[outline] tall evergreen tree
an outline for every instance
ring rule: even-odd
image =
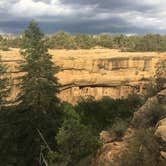
[[[48,50],[45,44],[43,39],[44,35],[40,31],[38,25],[33,20],[30,24],[24,34],[22,47],[21,52],[24,58],[24,61],[21,65],[21,69],[24,73],[23,77],[19,77],[20,85],[20,92],[16,101],[18,101],[18,107],[14,106],[10,108],[12,111],[8,110],[0,112],[0,161],[1,165],[5,166],[9,165],[30,166],[35,166],[40,164],[40,158],[42,153],[46,153],[46,149],[42,150],[46,145],[42,138],[40,132],[47,142],[49,147],[52,149],[56,147],[55,137],[61,125],[62,118],[62,114],[61,107],[59,107],[59,101],[56,95],[58,92],[58,85],[57,78],[53,76],[57,72],[58,68],[54,66],[53,62],[51,60],[51,55],[48,54]],[[4,87],[6,80],[2,79],[0,89],[5,89]],[[0,73],[4,73],[5,69],[0,64]],[[1,93],[2,95],[7,93]]]
[[[51,56],[48,52],[48,49],[44,42],[44,35],[40,30],[37,23],[33,21],[29,24],[29,25],[24,34],[22,47],[21,52],[25,60],[24,61],[21,65],[21,71],[25,72],[25,75],[19,78],[21,82],[20,86],[21,90],[18,96],[17,100],[20,104],[19,105],[22,109],[35,111],[39,111],[46,112],[55,109],[59,102],[58,97],[57,99],[56,95],[58,92],[58,82],[56,76],[55,78],[55,74],[58,70],[58,67],[54,66],[54,64],[51,60]]]

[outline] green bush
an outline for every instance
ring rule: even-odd
[[[97,101],[92,98],[88,98],[87,100],[81,100],[75,107],[76,112],[79,114],[81,122],[86,125],[95,130],[98,132],[99,132],[104,129],[110,128],[113,124],[115,120],[115,119],[119,118],[125,120],[131,119],[133,115],[134,111],[136,111],[137,106],[138,108],[139,102],[132,99],[134,99],[135,98],[119,99],[115,100],[108,97],[104,97],[100,100],[97,100]]]
[[[133,93],[134,94],[129,94],[127,100],[128,103],[131,109],[137,110],[140,106],[144,104],[144,99],[142,99],[140,95]]]
[[[151,83],[150,81],[148,85],[146,85],[146,98],[148,98],[156,95],[157,93],[157,87],[154,82],[151,81]]]
[[[81,160],[88,156],[92,154],[95,154],[100,145],[98,136],[94,135],[89,128],[79,122],[79,121],[72,118],[71,119],[67,119],[65,120],[56,137],[56,139],[58,146],[58,150],[59,152],[54,153],[54,154],[50,159],[50,154],[48,157],[48,164],[53,163],[53,159],[55,162],[55,166],[57,165],[70,166],[72,165],[73,166],[77,165],[80,161]]]
[[[155,77],[157,86],[157,90],[160,91],[164,88],[164,84],[166,83],[166,61],[164,61],[160,60],[156,65],[156,70]]]
[[[64,115],[63,117],[65,121],[65,119],[71,119],[72,118],[76,120],[80,120],[80,116],[79,115],[74,108],[73,105],[70,104],[66,102],[64,102],[63,104],[62,102],[62,107]]]
[[[126,131],[128,127],[128,124],[130,124],[126,121],[119,119],[118,118],[112,126],[111,131],[111,132],[115,133],[116,137],[118,140],[122,138],[120,137],[124,137],[123,136]]]
[[[146,117],[147,115],[147,120],[145,120],[146,124],[150,126],[155,126],[159,120],[160,120],[164,117],[166,116],[166,110],[159,104],[156,104],[152,105],[152,106],[149,111],[148,110]]]
[[[9,51],[10,50],[8,46],[6,45],[1,45],[0,48],[0,50],[5,51]]]
[[[47,165],[50,166],[67,166],[68,164],[69,159],[66,158],[62,155],[64,154],[57,153],[59,152],[49,151],[47,155]],[[65,158],[65,160],[63,159]]]

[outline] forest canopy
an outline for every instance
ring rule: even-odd
[[[166,35],[155,34],[137,35],[132,35],[130,36],[122,34],[100,34],[96,35],[80,34],[71,34],[63,31],[59,31],[52,35],[45,35],[45,42],[48,46],[49,48],[54,49],[90,49],[96,47],[108,48],[115,49],[119,49],[122,51],[136,52],[153,51],[162,52],[166,51]],[[8,37],[0,36],[0,49],[4,50],[8,50],[9,47],[19,48],[21,46],[22,40],[22,35],[14,37]]]

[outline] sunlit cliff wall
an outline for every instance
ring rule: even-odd
[[[155,73],[155,69],[156,63],[160,60],[166,60],[166,53],[152,53],[148,52],[144,53],[136,53],[120,52],[116,50],[102,49],[95,49],[93,50],[75,50],[71,51],[63,50],[50,50],[50,52],[53,56],[53,60],[56,65],[60,67],[60,72],[56,75],[59,79],[61,86],[61,91],[59,96],[62,101],[67,101],[71,103],[76,103],[80,96],[85,97],[89,96],[93,96],[95,99],[99,99],[104,96],[109,96],[113,98],[118,98],[125,97],[131,93],[138,93],[143,94],[145,89],[145,85],[149,83],[149,80],[153,78]],[[0,52],[2,56],[3,61],[9,66],[9,71],[13,86],[12,87],[12,91],[11,98],[14,99],[19,89],[15,85],[18,83],[16,77],[23,74],[18,68],[21,57],[17,49],[6,52]]]

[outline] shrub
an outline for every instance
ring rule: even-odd
[[[156,70],[155,77],[157,86],[157,90],[160,91],[164,88],[164,85],[166,81],[166,61],[162,61],[160,60],[156,65]]]
[[[48,162],[47,160],[47,165],[52,166],[67,166],[68,161],[67,157],[65,162],[64,158],[65,157],[61,154],[57,152],[51,151],[47,154],[47,158]]]
[[[156,95],[157,93],[157,87],[155,83],[151,81],[147,86],[146,84],[146,98],[148,98]]]
[[[64,102],[63,104],[62,102],[62,107],[64,115],[63,118],[66,119],[71,119],[72,118],[76,120],[80,120],[80,116],[79,115],[76,111],[72,105],[66,102]]]
[[[111,98],[107,97],[104,97],[100,100],[96,101],[92,98],[88,98],[90,99],[80,101],[75,107],[75,109],[79,115],[80,117],[81,122],[86,125],[89,126],[98,132],[105,129],[110,128],[113,124],[115,120],[115,119],[119,118],[125,120],[131,119],[132,116],[137,107],[138,102],[137,101],[133,101],[130,99],[119,99],[115,100]]]
[[[5,51],[9,51],[10,50],[8,46],[6,45],[1,45],[0,48],[0,50]]]
[[[124,134],[127,129],[128,125],[128,122],[120,119],[117,119],[113,125],[111,129],[112,132],[115,133],[115,134],[118,140],[119,139],[120,139]]]
[[[53,158],[55,161],[55,166],[56,164],[63,165],[64,163],[64,166],[77,165],[78,162],[89,155],[94,154],[99,147],[100,146],[99,142],[99,138],[92,133],[91,130],[84,125],[79,122],[79,121],[72,118],[70,119],[66,119],[63,124],[58,133],[56,137],[57,142],[58,146],[59,152],[54,153],[54,158],[52,155],[52,157],[48,159],[49,163],[49,165],[52,161]],[[58,160],[58,164],[57,162]]]
[[[147,122],[146,120],[147,125],[151,126],[155,126],[159,120],[161,120],[165,115],[166,117],[166,110],[159,104],[154,104],[147,113]]]
[[[129,94],[127,99],[128,101],[128,103],[131,109],[134,109],[136,111],[144,102],[144,101],[141,97],[141,96],[135,93],[131,94]]]

